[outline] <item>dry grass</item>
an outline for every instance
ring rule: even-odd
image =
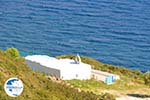
[[[94,59],[87,57],[81,57],[82,62],[90,64],[95,69],[96,69],[113,73],[118,74],[121,76],[121,80],[116,81],[115,84],[111,85],[107,85],[102,82],[99,82],[95,80],[88,80],[84,81],[76,80],[66,81],[69,83],[73,85],[78,88],[82,88],[80,89],[87,91],[91,91],[97,94],[106,93],[115,94],[117,96],[122,96],[133,93],[138,94],[143,94],[148,95],[150,92],[150,87],[149,87],[144,84],[144,82],[143,75],[145,74],[139,71],[132,70],[125,68],[111,65],[105,64]],[[67,58],[74,59],[75,57],[75,55],[63,55],[61,56],[56,57],[59,58]]]

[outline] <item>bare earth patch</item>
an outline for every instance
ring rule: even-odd
[[[150,90],[147,88],[148,89],[144,88],[142,89],[129,90],[123,91],[119,90],[121,91],[115,90],[106,90],[100,91],[104,93],[109,93],[117,96],[120,96],[115,99],[118,100],[150,100],[150,94],[147,93],[150,93]]]
[[[150,98],[141,98],[128,96],[122,96],[124,97],[116,98],[116,100],[150,100]]]

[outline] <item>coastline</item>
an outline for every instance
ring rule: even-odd
[[[149,99],[150,95],[149,94],[150,90],[149,83],[147,84],[145,84],[145,80],[144,78],[146,74],[139,71],[131,70],[130,70],[126,68],[115,66],[107,64],[104,64],[92,58],[81,56],[81,61],[84,63],[90,64],[92,67],[94,69],[103,71],[119,75],[120,76],[120,80],[115,81],[115,83],[116,84],[108,85],[101,81],[93,79],[83,80],[74,79],[72,80],[61,80],[60,78],[60,87],[61,89],[63,85],[67,86],[67,88],[71,88],[77,90],[84,91],[86,95],[86,93],[90,93],[90,95],[100,96],[109,98],[113,98],[116,97],[116,98],[120,97],[122,98],[128,96],[134,98],[144,98]],[[28,82],[28,84],[32,84],[30,79],[27,79],[29,78],[25,76],[29,74],[23,73],[26,71],[31,74],[33,73],[36,75],[43,75],[39,77],[41,77],[44,83],[42,83],[44,85],[46,80],[48,79],[46,74],[34,71],[29,68],[30,67],[25,64],[25,59],[23,58],[19,55],[19,51],[15,48],[9,48],[5,51],[0,50],[0,65],[1,63],[0,70],[1,70],[0,74],[6,79],[10,77],[16,75],[14,76],[22,77],[22,81],[23,80]],[[71,59],[75,59],[75,55],[62,55],[55,58],[59,59],[63,59],[66,58]],[[41,83],[41,82],[39,83],[38,77],[35,82],[34,80],[34,85],[38,84],[39,86]],[[56,82],[57,80],[54,81],[50,79],[52,82]],[[4,81],[4,79],[0,79],[2,80],[3,83]],[[35,77],[31,75],[30,75],[30,77]],[[30,86],[31,85],[27,86],[29,88]],[[70,84],[69,86],[66,84]],[[42,91],[46,91],[44,90],[42,89]],[[24,84],[27,85],[27,83]],[[45,87],[40,87],[43,88]]]

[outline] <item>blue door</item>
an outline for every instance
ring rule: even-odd
[[[107,76],[105,82],[105,83],[109,85],[109,84],[113,84],[114,82],[114,76]]]

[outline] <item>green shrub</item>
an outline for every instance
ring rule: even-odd
[[[103,93],[105,94],[102,94],[101,98],[98,100],[115,100],[115,97],[112,95],[108,93]]]
[[[144,76],[144,81],[146,85],[150,86],[150,72],[149,71],[145,73]]]
[[[6,55],[10,56],[11,57],[16,58],[20,57],[20,55],[18,49],[14,48],[8,48],[6,51]]]
[[[2,91],[2,88],[3,90],[1,83],[0,85],[0,91]]]

